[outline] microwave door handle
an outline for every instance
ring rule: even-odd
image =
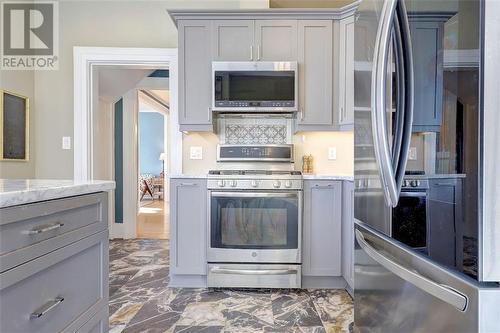
[[[403,266],[403,265],[387,257],[381,253],[375,248],[368,243],[363,234],[359,229],[355,229],[355,236],[359,245],[367,255],[383,267],[404,280],[412,284],[416,287],[429,294],[453,306],[458,310],[463,312],[467,309],[468,301],[468,297],[448,286],[436,282],[420,274],[414,270]]]
[[[385,199],[388,206],[396,207],[398,199],[398,194],[394,171],[392,164],[392,155],[387,132],[386,109],[386,83],[390,41],[392,36],[391,31],[397,0],[386,0],[383,5],[382,16],[377,31],[377,35],[374,53],[371,84],[371,117],[375,156],[378,167]]]
[[[399,1],[396,10],[395,23],[399,32],[399,66],[402,74],[399,88],[402,93],[401,97],[402,101],[403,117],[403,121],[401,133],[401,143],[398,162],[395,169],[398,195],[400,193],[403,180],[406,169],[410,147],[413,123],[414,103],[414,79],[413,56],[410,29],[407,12],[404,1]]]

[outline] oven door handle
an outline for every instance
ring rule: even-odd
[[[260,270],[238,269],[229,269],[217,267],[211,268],[211,272],[215,274],[219,274],[242,275],[293,275],[299,272],[295,269],[272,269]]]
[[[231,192],[227,192],[211,192],[211,197],[227,197],[231,198],[242,197],[256,198],[263,197],[267,198],[271,197],[288,198],[297,198],[299,194],[298,190],[297,192]]]

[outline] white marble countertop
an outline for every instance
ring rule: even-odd
[[[61,198],[105,191],[113,190],[115,187],[115,182],[111,181],[85,181],[63,180],[29,179],[0,179],[0,208],[25,204],[29,203]]]
[[[173,175],[169,175],[168,178],[173,179],[202,179],[207,178],[207,174],[190,175],[186,174],[175,174]]]
[[[303,174],[303,179],[308,180],[340,180],[353,181],[354,177],[351,175],[332,175],[314,174]]]

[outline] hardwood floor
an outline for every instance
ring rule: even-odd
[[[154,200],[143,200],[138,214],[136,228],[137,238],[146,239],[169,239],[169,207],[168,202],[156,199]]]

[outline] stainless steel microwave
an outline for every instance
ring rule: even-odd
[[[260,61],[258,62],[212,62],[213,91],[212,100],[212,111],[225,112],[293,112],[298,110],[298,77],[297,62],[268,62]]]

